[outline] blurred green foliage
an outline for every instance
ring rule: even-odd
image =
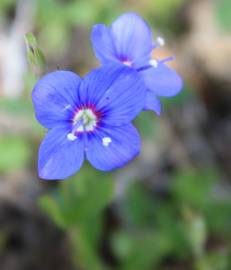
[[[53,197],[49,196],[45,196],[41,198],[40,203],[46,211],[50,214],[54,212],[56,213],[54,216],[55,221],[62,227],[66,228],[77,224],[83,220],[87,220],[95,216],[98,216],[111,200],[113,193],[113,183],[111,180],[109,175],[100,173],[94,170],[89,166],[85,166],[85,168],[78,173],[78,174],[67,181],[62,181],[62,182],[58,191],[55,191]]]
[[[215,1],[216,5],[216,13],[218,20],[218,21],[223,29],[226,31],[231,31],[231,1],[229,0],[219,0]]]
[[[20,169],[24,169],[29,166],[32,155],[33,148],[31,145],[33,141],[36,137],[40,137],[43,132],[43,128],[35,121],[34,116],[32,105],[30,100],[24,97],[22,98],[14,99],[3,97],[1,97],[0,102],[0,113],[3,119],[6,115],[10,126],[7,128],[2,127],[3,131],[0,136],[0,173],[9,173]],[[28,134],[29,127],[31,127],[30,133]]]
[[[228,257],[230,239],[226,235],[227,229],[231,224],[231,202],[223,197],[217,198],[214,189],[218,175],[215,171],[193,171],[189,169],[177,173],[173,178],[164,194],[152,191],[141,182],[135,182],[129,185],[120,208],[120,223],[109,237],[112,252],[118,262],[118,266],[112,268],[124,270],[155,269],[165,269],[167,258],[172,258],[172,263],[180,262],[184,263],[193,259],[193,264],[186,269],[206,270],[211,269],[227,270],[229,266]],[[102,256],[99,252],[99,243],[106,240],[102,238],[102,229],[105,225],[105,209],[113,201],[113,182],[108,175],[86,167],[79,174],[68,181],[63,181],[56,191],[48,195],[43,196],[40,200],[40,206],[49,214],[56,224],[67,230],[74,241],[76,264],[84,266],[88,269],[104,269],[110,267],[106,265]],[[208,240],[217,237],[222,244],[222,254],[219,247],[207,247]],[[216,261],[213,256],[218,257]]]
[[[146,112],[141,112],[137,118],[135,120],[135,124],[144,139],[156,138],[155,137],[156,135],[158,130],[158,126],[157,117],[153,112],[149,111],[144,111]]]
[[[167,110],[175,107],[176,106],[180,106],[187,103],[189,101],[196,98],[195,97],[196,89],[193,88],[188,85],[184,85],[184,87],[183,89],[178,95],[171,97],[171,99],[163,97],[160,97],[161,102],[162,106],[162,110]]]
[[[43,48],[50,56],[54,57],[58,54],[63,52],[70,42],[75,27],[84,28],[90,31],[92,25],[99,22],[103,22],[109,25],[120,13],[130,11],[137,12],[141,15],[145,15],[151,26],[156,29],[170,32],[174,30],[180,31],[179,26],[174,21],[174,17],[177,11],[186,0],[154,0],[156,1],[148,0],[137,2],[129,0],[124,1],[120,0],[70,0],[66,1],[62,0],[35,0],[33,3],[36,10],[35,16],[36,26],[35,25],[36,36],[38,36]],[[2,22],[7,21],[6,14],[12,13],[17,3],[17,0],[0,0],[0,15],[2,12]],[[78,51],[78,44],[76,44],[76,48]]]
[[[0,138],[0,153],[1,151],[0,160],[0,173],[3,173],[13,171],[20,168],[25,167],[29,164],[28,163],[30,156],[30,147],[28,143],[25,138],[22,137],[2,136]]]
[[[4,19],[7,12],[8,11],[12,8],[13,8],[16,2],[15,0],[1,0],[0,3],[0,12],[2,21]]]
[[[13,99],[2,97],[1,96],[0,103],[0,107],[1,111],[6,113],[11,114],[16,117],[22,115],[30,115],[34,112],[33,111],[32,105],[30,101],[23,98],[19,99]]]
[[[70,238],[72,242],[73,250],[75,253],[73,257],[77,261],[77,265],[81,264],[88,269],[104,269],[104,266],[98,254],[99,246],[99,242],[102,234],[103,218],[103,212],[112,200],[113,194],[113,182],[108,174],[97,172],[88,166],[84,167],[79,174],[66,181],[63,181],[58,189],[51,194],[41,197],[39,201],[40,206],[48,213],[57,225],[64,229],[68,230]]]
[[[97,0],[93,1],[87,0],[71,0],[66,3],[65,1],[46,0],[37,1],[37,17],[39,18],[38,25],[40,32],[40,37],[43,43],[47,45],[42,47],[50,54],[53,55],[63,51],[65,47],[69,44],[73,28],[77,26],[86,28],[90,31],[92,25],[97,22],[104,20],[108,20],[119,13],[121,5],[123,1],[119,0]]]
[[[28,100],[23,98],[17,99],[13,99],[1,97],[0,102],[0,115],[6,115],[10,119],[7,121],[12,121],[10,124],[9,130],[5,130],[1,133],[0,138],[0,173],[7,173],[21,169],[26,168],[29,164],[30,159],[32,155],[31,148],[31,139],[29,139],[29,136],[24,136],[23,131],[21,135],[17,134],[17,128],[14,123],[20,123],[24,122],[24,125],[28,120],[34,128],[35,126],[34,132],[37,132],[42,129],[35,123],[33,116],[33,112],[32,105]]]

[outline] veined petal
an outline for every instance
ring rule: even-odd
[[[43,77],[38,81],[33,90],[32,95],[32,100],[34,105],[35,113],[37,119],[44,127],[51,128],[55,126],[59,123],[70,119],[71,114],[75,108],[79,101],[78,96],[78,88],[79,90],[81,80],[79,76],[72,72],[68,71],[56,71],[48,74]]]
[[[133,120],[140,112],[143,108],[145,103],[146,93],[144,82],[142,78],[138,72],[129,68],[123,70],[117,79],[105,93],[103,97],[100,100],[97,105],[97,109],[103,113],[103,117],[102,121],[107,124],[112,125],[120,126],[121,125],[127,124]]]
[[[116,49],[118,58],[125,61],[131,61],[138,65],[141,60],[142,64],[145,59],[149,60],[152,49],[152,35],[151,30],[145,21],[135,13],[126,13],[114,21],[111,28],[115,42]]]
[[[116,62],[120,61],[116,58],[116,50],[111,30],[109,28],[102,24],[96,24],[98,25],[94,25],[92,30],[91,37],[92,44],[96,57],[102,62],[100,63],[106,64],[108,61],[112,61]]]
[[[80,90],[80,99],[82,104],[92,104],[96,105],[105,93],[117,79],[119,77],[123,74],[124,70],[127,70],[127,68],[120,64],[110,63],[108,64],[103,66],[92,71],[86,75],[83,79]]]
[[[172,69],[166,65],[162,63],[158,63],[157,67],[146,69],[142,71],[139,72],[141,73],[143,77],[146,85],[149,90],[154,92],[157,96],[167,96],[165,97],[177,95],[176,94],[182,89],[183,83],[181,77]]]
[[[42,179],[52,180],[59,179],[64,179],[70,176],[79,170],[83,163],[84,159],[84,142],[83,137],[79,136],[73,141],[68,139],[67,135],[70,131],[70,127],[66,125],[60,125],[50,130],[42,142],[40,146],[39,153],[38,165],[39,175]]]
[[[145,86],[142,78],[138,72],[123,65],[117,64],[104,66],[92,72],[85,77],[81,89],[81,99],[84,104],[94,104],[97,111],[101,112],[103,115],[103,121],[112,125],[119,125],[126,124],[136,117],[139,112],[143,109],[146,93]]]
[[[88,135],[88,139],[87,146],[86,156],[91,165],[97,169],[101,170],[106,171],[112,170],[123,166],[138,155],[140,151],[141,144],[139,135],[136,129],[132,124],[128,124],[120,127],[112,127],[108,126],[104,128],[99,129],[96,133]],[[106,144],[103,142],[105,141],[109,142]]]
[[[144,108],[144,110],[150,110],[154,111],[157,115],[160,115],[161,109],[161,104],[157,97],[155,95],[152,91],[147,90],[146,100]]]

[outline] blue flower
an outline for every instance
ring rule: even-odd
[[[134,13],[127,13],[117,18],[109,28],[102,24],[95,25],[93,28],[91,37],[94,50],[97,58],[103,65],[109,62],[119,62],[132,68],[139,72],[143,78],[147,92],[144,108],[146,110],[152,110],[159,114],[161,110],[161,104],[157,97],[160,96],[168,97],[176,95],[182,89],[182,81],[179,75],[173,70],[165,64],[167,61],[172,60],[172,58],[162,59],[163,60],[155,59],[151,59],[151,54],[153,49],[164,44],[164,39],[158,36],[156,44],[153,43],[151,30],[144,20]]]
[[[68,177],[78,171],[82,165],[85,158],[96,168],[100,170],[107,171],[123,166],[129,161],[133,159],[140,151],[140,137],[134,126],[130,123],[139,113],[143,109],[146,92],[143,88],[143,83],[137,74],[127,67],[113,64],[94,70],[82,79],[75,73],[68,71],[56,71],[46,75],[38,81],[33,90],[32,95],[36,118],[43,126],[49,129],[45,138],[40,145],[38,163],[39,176],[44,179],[63,179]]]

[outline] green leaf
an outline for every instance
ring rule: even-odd
[[[223,247],[215,251],[211,251],[207,254],[206,258],[205,258],[210,266],[212,266],[213,267],[209,269],[223,270],[230,269],[230,262],[229,264],[230,256],[230,252],[228,247],[223,246]]]
[[[91,241],[89,241],[88,233],[84,230],[84,227],[76,227],[69,231],[69,235],[71,242],[72,246],[73,256],[72,256],[77,269],[82,268],[80,269],[85,269],[102,270],[107,269],[98,253],[99,246],[92,245]],[[91,227],[95,227],[95,223],[91,223]]]
[[[65,223],[65,227],[71,227],[77,224],[81,224],[87,222],[93,218],[101,214],[102,212],[108,205],[111,202],[113,194],[113,183],[108,174],[96,171],[88,166],[85,166],[85,170],[83,167],[79,173],[78,173],[73,177],[68,180],[63,181],[57,190],[52,194],[50,194],[56,204],[59,210],[63,220],[63,226]],[[56,223],[57,219],[53,217],[53,213],[50,207],[46,207],[43,209],[49,213]]]
[[[75,254],[74,258],[76,265],[82,264],[83,267],[87,269],[104,269],[103,263],[102,263],[97,251],[101,236],[103,220],[103,213],[105,209],[111,202],[113,195],[113,182],[108,173],[103,173],[95,170],[89,166],[85,166],[81,171],[71,178],[61,182],[58,188],[54,192],[49,195],[42,196],[39,201],[40,206],[53,220],[57,225],[64,229],[68,230]],[[76,254],[78,254],[78,258],[76,260]]]
[[[204,252],[204,248],[205,242],[207,238],[207,229],[206,224],[205,217],[198,213],[197,213],[188,207],[185,206],[182,212],[184,221],[185,229],[185,235],[191,247],[191,249],[194,255],[199,258],[199,257],[203,256]]]
[[[119,268],[122,270],[141,270],[156,269],[155,266],[157,266],[162,257],[166,255],[169,250],[171,245],[168,238],[164,234],[158,233],[154,231],[144,231],[136,234],[132,234],[126,231],[122,231],[118,232],[113,236],[112,241],[112,246],[114,251],[116,255],[120,260],[121,267]]]
[[[207,207],[210,203],[212,199],[211,194],[213,185],[215,180],[217,176],[217,173],[213,171],[193,171],[189,169],[180,172],[176,175],[175,179],[172,183],[172,190],[175,197],[178,201],[182,203],[199,209],[203,209]]]
[[[145,189],[143,185],[138,182],[136,182],[131,184],[128,188],[122,210],[123,216],[126,222],[135,227],[148,227],[152,226],[155,219],[155,210],[156,210],[153,206],[154,202],[151,198],[149,193]]]
[[[207,220],[208,226],[211,232],[218,234],[223,235],[226,239],[229,234],[230,236],[231,218],[231,214],[230,216],[231,210],[231,199],[229,198],[227,199],[223,197],[220,199],[213,199],[210,206],[205,209],[205,213]],[[229,238],[231,241],[231,236]]]
[[[45,195],[39,198],[39,206],[47,213],[51,215],[53,220],[57,225],[61,227],[65,227],[65,220],[63,219],[62,212],[59,206],[59,205],[55,199],[48,195]]]

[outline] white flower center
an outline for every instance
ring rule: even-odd
[[[77,131],[81,132],[86,131],[93,131],[96,126],[97,122],[97,117],[94,112],[90,109],[83,109],[79,111],[78,111],[75,116],[73,120],[74,127],[75,126],[77,126],[76,132]]]
[[[72,131],[68,134],[67,135],[67,139],[71,141],[74,141],[76,138],[77,140],[77,133],[80,132],[90,132],[94,130],[97,125],[97,117],[95,113],[94,113],[92,109],[86,108],[88,109],[82,109],[78,111],[75,115],[73,120],[73,124]]]

